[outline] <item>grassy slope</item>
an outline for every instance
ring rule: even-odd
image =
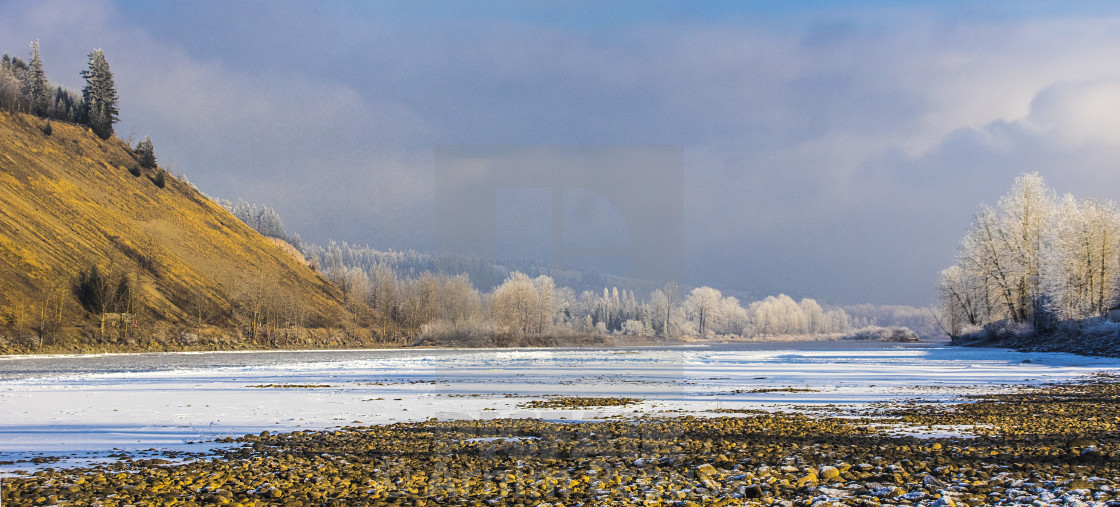
[[[95,263],[141,279],[143,305],[153,319],[174,324],[187,324],[196,301],[207,300],[214,324],[229,326],[236,322],[234,306],[241,294],[264,290],[274,302],[301,307],[310,325],[323,324],[340,316],[340,293],[323,278],[189,186],[169,176],[163,189],[154,185],[155,170],[146,170],[137,178],[127,170],[136,164],[125,143],[115,138],[103,141],[82,127],[54,122],[51,136],[42,133],[43,120],[29,116],[0,112],[0,326],[14,327],[33,318],[52,288],[63,293],[77,272]],[[67,325],[88,324],[90,319],[71,295],[64,304]]]

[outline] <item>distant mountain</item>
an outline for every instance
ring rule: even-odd
[[[258,233],[192,187],[157,168],[142,168],[130,147],[114,136],[104,141],[82,126],[0,111],[0,351],[55,344],[60,349],[97,348],[102,345],[161,348],[211,342],[236,348],[239,342],[276,345],[277,336],[294,336],[289,330],[336,326],[346,315],[341,292],[290,252]]]

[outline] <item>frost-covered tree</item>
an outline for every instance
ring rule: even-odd
[[[541,333],[551,332],[554,321],[555,310],[554,307],[554,297],[556,289],[554,281],[551,277],[542,275],[533,279],[533,284],[536,295],[536,300],[534,308],[534,314],[532,322],[533,326],[532,332]]]
[[[770,296],[761,301],[752,304],[750,308],[755,329],[758,334],[776,336],[805,334],[807,327],[807,320],[800,305],[787,295],[780,293],[777,297]]]
[[[437,297],[436,319],[455,323],[466,322],[478,316],[481,308],[481,300],[479,292],[474,288],[466,273],[454,276],[439,276],[440,286]]]
[[[1055,209],[1055,196],[1037,173],[1018,176],[1009,192],[999,200],[996,207],[981,206],[958,251],[957,268],[943,272],[939,287],[942,311],[947,320],[973,325],[1008,319],[1018,323],[1038,324],[1046,309],[1043,281],[1043,266],[1052,215]]]
[[[0,61],[0,107],[12,111],[26,111],[28,107],[24,87],[27,65],[17,57],[13,58],[5,53]]]
[[[966,275],[965,270],[958,264],[942,270],[937,287],[937,292],[940,305],[938,318],[941,326],[950,337],[956,337],[961,335],[966,326],[975,326],[982,323],[981,304],[984,298],[983,294],[976,290],[973,277]]]
[[[1055,317],[1061,320],[1076,320],[1105,315],[1115,303],[1120,282],[1120,215],[1113,204],[1090,201],[1078,201],[1068,194],[1055,209],[1049,228],[1050,238],[1047,244],[1043,281],[1046,296],[1045,301]]]
[[[108,139],[113,133],[113,124],[119,121],[118,96],[109,65],[101,49],[94,49],[89,55],[88,69],[80,73],[87,83],[82,92],[88,124],[97,135],[103,139]]]
[[[1044,235],[1049,222],[1055,199],[1054,192],[1048,188],[1037,173],[1023,175],[1016,179],[1010,192],[999,200],[995,241],[999,248],[995,255],[1000,256],[1002,272],[998,278],[1011,317],[1017,322],[1032,322],[1042,295],[1041,286],[1042,260]]]
[[[975,292],[972,302],[980,299],[986,300],[984,311],[987,320],[1009,319],[1021,323],[1033,323],[1042,302],[1042,267],[1045,236],[1055,201],[1053,192],[1047,188],[1039,174],[1026,174],[1017,178],[1010,192],[1001,198],[995,208],[983,204],[961,245],[957,260],[964,278],[961,288],[968,287]],[[971,313],[961,308],[960,313]]]
[[[51,98],[49,88],[40,54],[39,41],[35,40],[30,43],[31,52],[28,68],[24,75],[24,94],[30,104],[32,114],[47,116],[51,106]]]
[[[686,313],[688,320],[697,326],[697,333],[700,337],[704,337],[710,330],[708,325],[713,313],[716,309],[722,298],[722,294],[719,290],[706,286],[693,289],[685,300],[684,304]]]
[[[535,282],[527,275],[520,272],[514,272],[498,287],[494,290],[491,298],[492,310],[495,320],[499,325],[518,333],[527,333],[536,328],[535,320],[538,316],[539,303]]]
[[[942,272],[938,287],[943,327],[953,336],[970,326],[984,325],[1006,319],[1044,329],[1055,321],[1075,321],[1105,315],[1116,304],[1120,285],[1120,214],[1113,204],[1078,200],[1069,195],[1058,201],[1036,173],[1019,176],[1008,195],[1003,196],[995,208],[982,206],[959,248],[956,264]]]
[[[798,305],[804,318],[805,333],[810,335],[822,333],[826,325],[825,326],[824,312],[821,306],[815,300],[811,299],[805,298]]]
[[[289,240],[283,223],[278,213],[273,209],[267,206],[252,204],[239,198],[235,205],[227,201],[220,201],[219,204],[226,208],[232,215],[263,235],[280,239]],[[320,264],[328,268],[336,264],[366,269],[370,266],[349,262],[344,262],[343,250],[350,250],[347,245],[339,245],[332,241],[323,256],[315,257],[327,257],[318,259]]]

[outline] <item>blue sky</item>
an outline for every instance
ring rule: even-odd
[[[4,1],[0,2],[0,50],[26,57],[28,41],[39,38],[49,79],[77,89],[89,49],[104,48],[122,96],[118,135],[152,136],[160,160],[210,194],[265,203],[278,209],[290,229],[313,241],[342,240],[395,249],[433,248],[433,148],[447,145],[678,146],[683,152],[685,282],[766,294],[783,292],[833,303],[929,304],[938,271],[952,263],[957,244],[980,201],[994,202],[1019,173],[1039,171],[1057,191],[1105,200],[1120,196],[1120,8],[1109,2],[306,2]]]

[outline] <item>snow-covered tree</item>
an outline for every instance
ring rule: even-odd
[[[1075,320],[1105,315],[1116,301],[1120,278],[1120,215],[1113,204],[1090,201],[1078,201],[1068,194],[1056,208],[1049,227],[1050,237],[1047,246],[1043,285],[1046,293],[1046,302],[1056,318],[1063,320]]]
[[[440,286],[437,296],[436,319],[453,323],[465,322],[476,316],[482,307],[479,292],[474,288],[466,273],[450,277],[444,276],[439,277]]]
[[[26,101],[23,91],[24,85],[23,74],[26,67],[18,58],[12,58],[5,53],[0,61],[0,107],[7,110],[18,111],[22,110]]]
[[[685,300],[684,305],[688,320],[697,326],[697,333],[700,337],[704,337],[706,333],[711,331],[708,327],[709,321],[712,320],[712,313],[716,311],[722,297],[722,293],[718,290],[707,286],[693,289]]]
[[[49,88],[40,54],[39,41],[35,40],[30,43],[31,51],[28,69],[24,74],[24,94],[29,101],[32,113],[41,116],[47,115],[51,105],[51,100]]]
[[[236,204],[230,204],[228,200],[219,203],[237,218],[258,232],[265,236],[289,240],[283,223],[278,213],[273,209],[267,206],[252,204],[239,198]],[[320,259],[320,263],[329,268],[336,264],[366,268],[355,263],[347,263],[343,261],[343,247],[332,241],[328,246],[325,259]],[[350,251],[348,246],[345,251]]]
[[[752,304],[750,309],[755,330],[758,334],[774,336],[805,334],[807,327],[807,320],[799,304],[787,295],[780,294],[776,296],[770,296],[761,301]]]
[[[535,282],[527,275],[520,272],[514,272],[499,286],[494,290],[491,298],[492,310],[496,322],[501,326],[518,333],[527,333],[539,328],[539,303]]]
[[[82,95],[85,106],[87,122],[94,132],[103,139],[108,139],[113,133],[113,124],[119,121],[118,96],[111,71],[102,49],[94,49],[89,55],[89,68],[81,73],[86,82]]]
[[[1016,322],[1032,322],[1035,315],[1036,306],[1041,300],[1041,282],[1043,241],[1055,200],[1054,192],[1048,188],[1037,173],[1023,175],[1016,179],[1010,192],[998,201],[997,227],[994,239],[999,248],[995,253],[1001,272],[997,278],[1011,316]]]
[[[555,310],[554,305],[554,296],[556,289],[554,281],[550,276],[542,275],[533,279],[533,284],[536,295],[536,301],[534,309],[534,314],[532,323],[534,327],[533,332],[540,333],[551,332],[554,321]]]
[[[805,327],[804,332],[811,335],[822,333],[825,327],[824,316],[824,312],[822,308],[815,300],[806,298],[798,304],[804,318]]]
[[[965,327],[983,325],[1006,319],[1046,327],[1054,321],[1073,321],[1106,315],[1117,301],[1120,284],[1120,214],[1113,204],[1078,200],[1069,195],[1058,201],[1036,173],[1019,176],[1008,195],[1003,196],[995,208],[982,206],[959,249],[956,264],[942,272],[938,287],[943,327],[954,336]]]

